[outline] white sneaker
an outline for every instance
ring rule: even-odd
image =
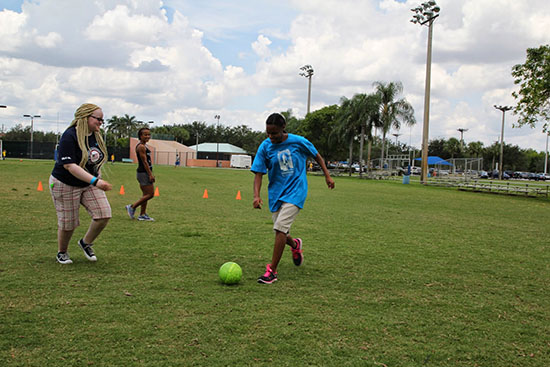
[[[70,258],[68,253],[66,252],[58,252],[56,258],[57,261],[61,264],[72,264],[73,262]]]

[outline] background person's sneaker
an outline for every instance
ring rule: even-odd
[[[138,220],[141,221],[154,221],[154,219],[150,217],[146,214],[138,216]]]
[[[70,255],[66,252],[58,252],[56,258],[57,261],[61,264],[71,264],[73,263],[69,256]]]
[[[276,281],[277,281],[277,273],[272,271],[270,264],[266,264],[266,272],[262,276],[258,278],[258,283],[266,284],[270,284]]]
[[[127,204],[129,205],[126,205],[126,209],[128,214],[131,219],[134,219],[135,210],[136,209],[132,208],[131,204]]]
[[[293,261],[296,266],[300,266],[302,264],[303,260],[302,240],[299,238],[295,238],[294,240],[296,247],[296,248],[291,248]]]
[[[85,244],[81,238],[78,242],[79,245],[82,249],[86,257],[89,261],[97,261],[97,259],[94,252],[92,248],[93,244]]]

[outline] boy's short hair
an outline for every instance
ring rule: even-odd
[[[267,118],[266,123],[266,125],[274,125],[282,127],[286,125],[286,120],[284,116],[282,114],[278,113],[273,113]]]

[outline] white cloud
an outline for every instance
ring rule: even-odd
[[[59,45],[62,41],[62,37],[59,33],[55,32],[49,32],[47,35],[43,36],[36,36],[35,40],[37,45],[42,48],[53,48]]]
[[[55,128],[58,111],[62,121],[70,121],[75,108],[86,100],[100,104],[107,115],[128,113],[142,120],[183,123],[201,120],[213,123],[213,115],[221,113],[223,123],[246,124],[263,131],[265,116],[270,112],[291,109],[300,117],[305,113],[307,98],[307,80],[299,75],[301,65],[311,64],[315,71],[312,80],[312,110],[338,103],[340,97],[373,91],[373,81],[402,81],[405,95],[414,106],[418,123],[411,130],[405,128],[403,140],[420,147],[423,113],[427,28],[410,23],[411,10],[419,1],[373,0],[266,0],[261,3],[251,0],[222,1],[158,0],[43,0],[22,3],[22,13],[0,10],[0,103],[10,106],[2,112],[2,118],[12,124],[22,121],[21,114],[36,113],[43,116],[36,128]],[[547,43],[550,20],[550,3],[546,0],[437,0],[442,10],[434,25],[430,128],[430,138],[458,136],[457,127],[470,129],[465,135],[466,142],[476,139],[490,145],[500,133],[500,115],[492,104],[514,104],[511,94],[515,87],[510,74],[512,65],[524,62],[526,49]],[[545,141],[540,129],[511,129],[517,117],[508,112],[505,139],[511,143],[543,150]]]

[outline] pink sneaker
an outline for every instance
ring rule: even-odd
[[[273,282],[277,281],[277,272],[273,272],[269,263],[266,266],[266,271],[263,276],[259,277],[258,279],[258,283],[269,284],[273,283]]]
[[[302,240],[299,238],[295,238],[294,240],[296,247],[292,249],[292,255],[293,261],[296,266],[300,266],[302,264],[303,260]]]

